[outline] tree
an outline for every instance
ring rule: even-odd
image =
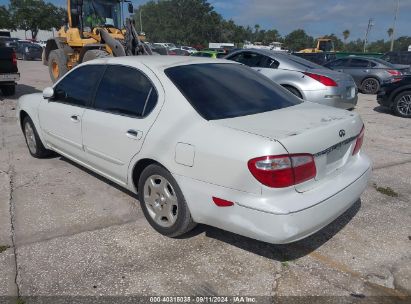
[[[394,32],[394,29],[393,28],[389,28],[387,31],[387,35],[388,33],[389,38],[391,38]]]
[[[39,30],[48,30],[59,27],[66,15],[65,9],[57,7],[50,3],[45,3],[44,0],[10,0],[10,11],[12,20],[16,28],[21,29],[26,31],[31,30],[32,39],[36,39]]]
[[[14,28],[11,21],[11,17],[9,12],[5,6],[0,6],[0,28],[10,29]]]
[[[299,29],[290,33],[285,37],[284,41],[285,45],[289,50],[294,51],[298,51],[307,48],[312,48],[314,45],[314,38],[308,35],[307,35],[305,31],[301,29]]]
[[[347,29],[345,30],[344,30],[342,34],[343,34],[344,42],[345,43],[347,43],[347,39],[348,39],[350,35],[350,31]]]

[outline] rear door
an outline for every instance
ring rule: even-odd
[[[371,68],[369,60],[357,58],[351,58],[348,64],[348,66],[344,68],[344,71],[352,76],[358,87],[362,86],[361,85],[362,80],[368,76]]]
[[[85,110],[83,121],[83,143],[88,162],[97,170],[122,184],[127,182],[128,167],[132,158],[139,152],[146,137],[159,112],[160,104],[164,97],[162,86],[156,77],[149,69],[142,65],[137,68],[119,65],[108,65],[106,70],[97,90],[92,108]]]
[[[106,66],[100,65],[87,65],[78,68],[69,73],[54,86],[54,98],[42,101],[39,110],[39,118],[41,127],[44,132],[46,142],[61,153],[69,155],[77,159],[84,160],[84,155],[82,137],[82,121],[85,108],[89,106],[96,86],[101,77]]]

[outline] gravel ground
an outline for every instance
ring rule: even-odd
[[[148,225],[134,196],[106,180],[60,156],[42,160],[30,157],[15,118],[16,99],[24,94],[40,91],[50,84],[47,68],[39,62],[19,62],[21,77],[16,94],[11,98],[0,98],[0,304],[8,296],[21,296],[27,303],[36,301],[28,296],[67,296],[69,300],[77,296],[123,296],[127,295],[162,296],[200,295],[207,296],[328,296],[332,299],[344,299],[350,302],[371,299],[384,299],[384,303],[392,301],[409,302],[411,291],[411,131],[411,120],[396,117],[378,105],[373,95],[360,95],[356,111],[360,113],[366,125],[365,151],[373,159],[374,171],[368,187],[359,201],[340,218],[311,237],[293,244],[277,246],[256,241],[201,224],[185,238],[169,239],[158,234]],[[386,187],[392,188],[394,196],[387,195]]]

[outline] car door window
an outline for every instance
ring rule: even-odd
[[[125,115],[135,117],[143,117],[148,115],[156,105],[158,97],[156,90],[150,80],[141,72],[134,68],[114,65],[109,65],[106,70],[97,91],[94,103],[94,108],[116,114]]]
[[[360,59],[351,59],[350,66],[350,67],[355,68],[364,68],[369,67],[369,62],[368,60]]]
[[[250,67],[264,67],[261,65],[264,65],[265,56],[259,54],[248,52],[243,52],[239,54],[230,58],[232,60],[246,65]]]
[[[91,101],[92,96],[94,92],[96,84],[98,83],[105,68],[105,66],[101,65],[85,65],[87,66],[80,67],[74,70],[64,77],[54,88],[54,99],[55,101],[77,106],[87,106]]]
[[[337,60],[336,60],[327,64],[326,66],[333,68],[336,67],[334,68],[338,67],[342,67],[347,66],[347,61],[349,60],[343,59],[339,59]]]

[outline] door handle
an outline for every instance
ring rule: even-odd
[[[80,117],[77,115],[71,115],[70,118],[73,122],[79,122],[80,121]]]
[[[142,132],[140,131],[138,131],[131,129],[126,132],[126,136],[132,139],[139,140],[140,140],[142,136]]]

